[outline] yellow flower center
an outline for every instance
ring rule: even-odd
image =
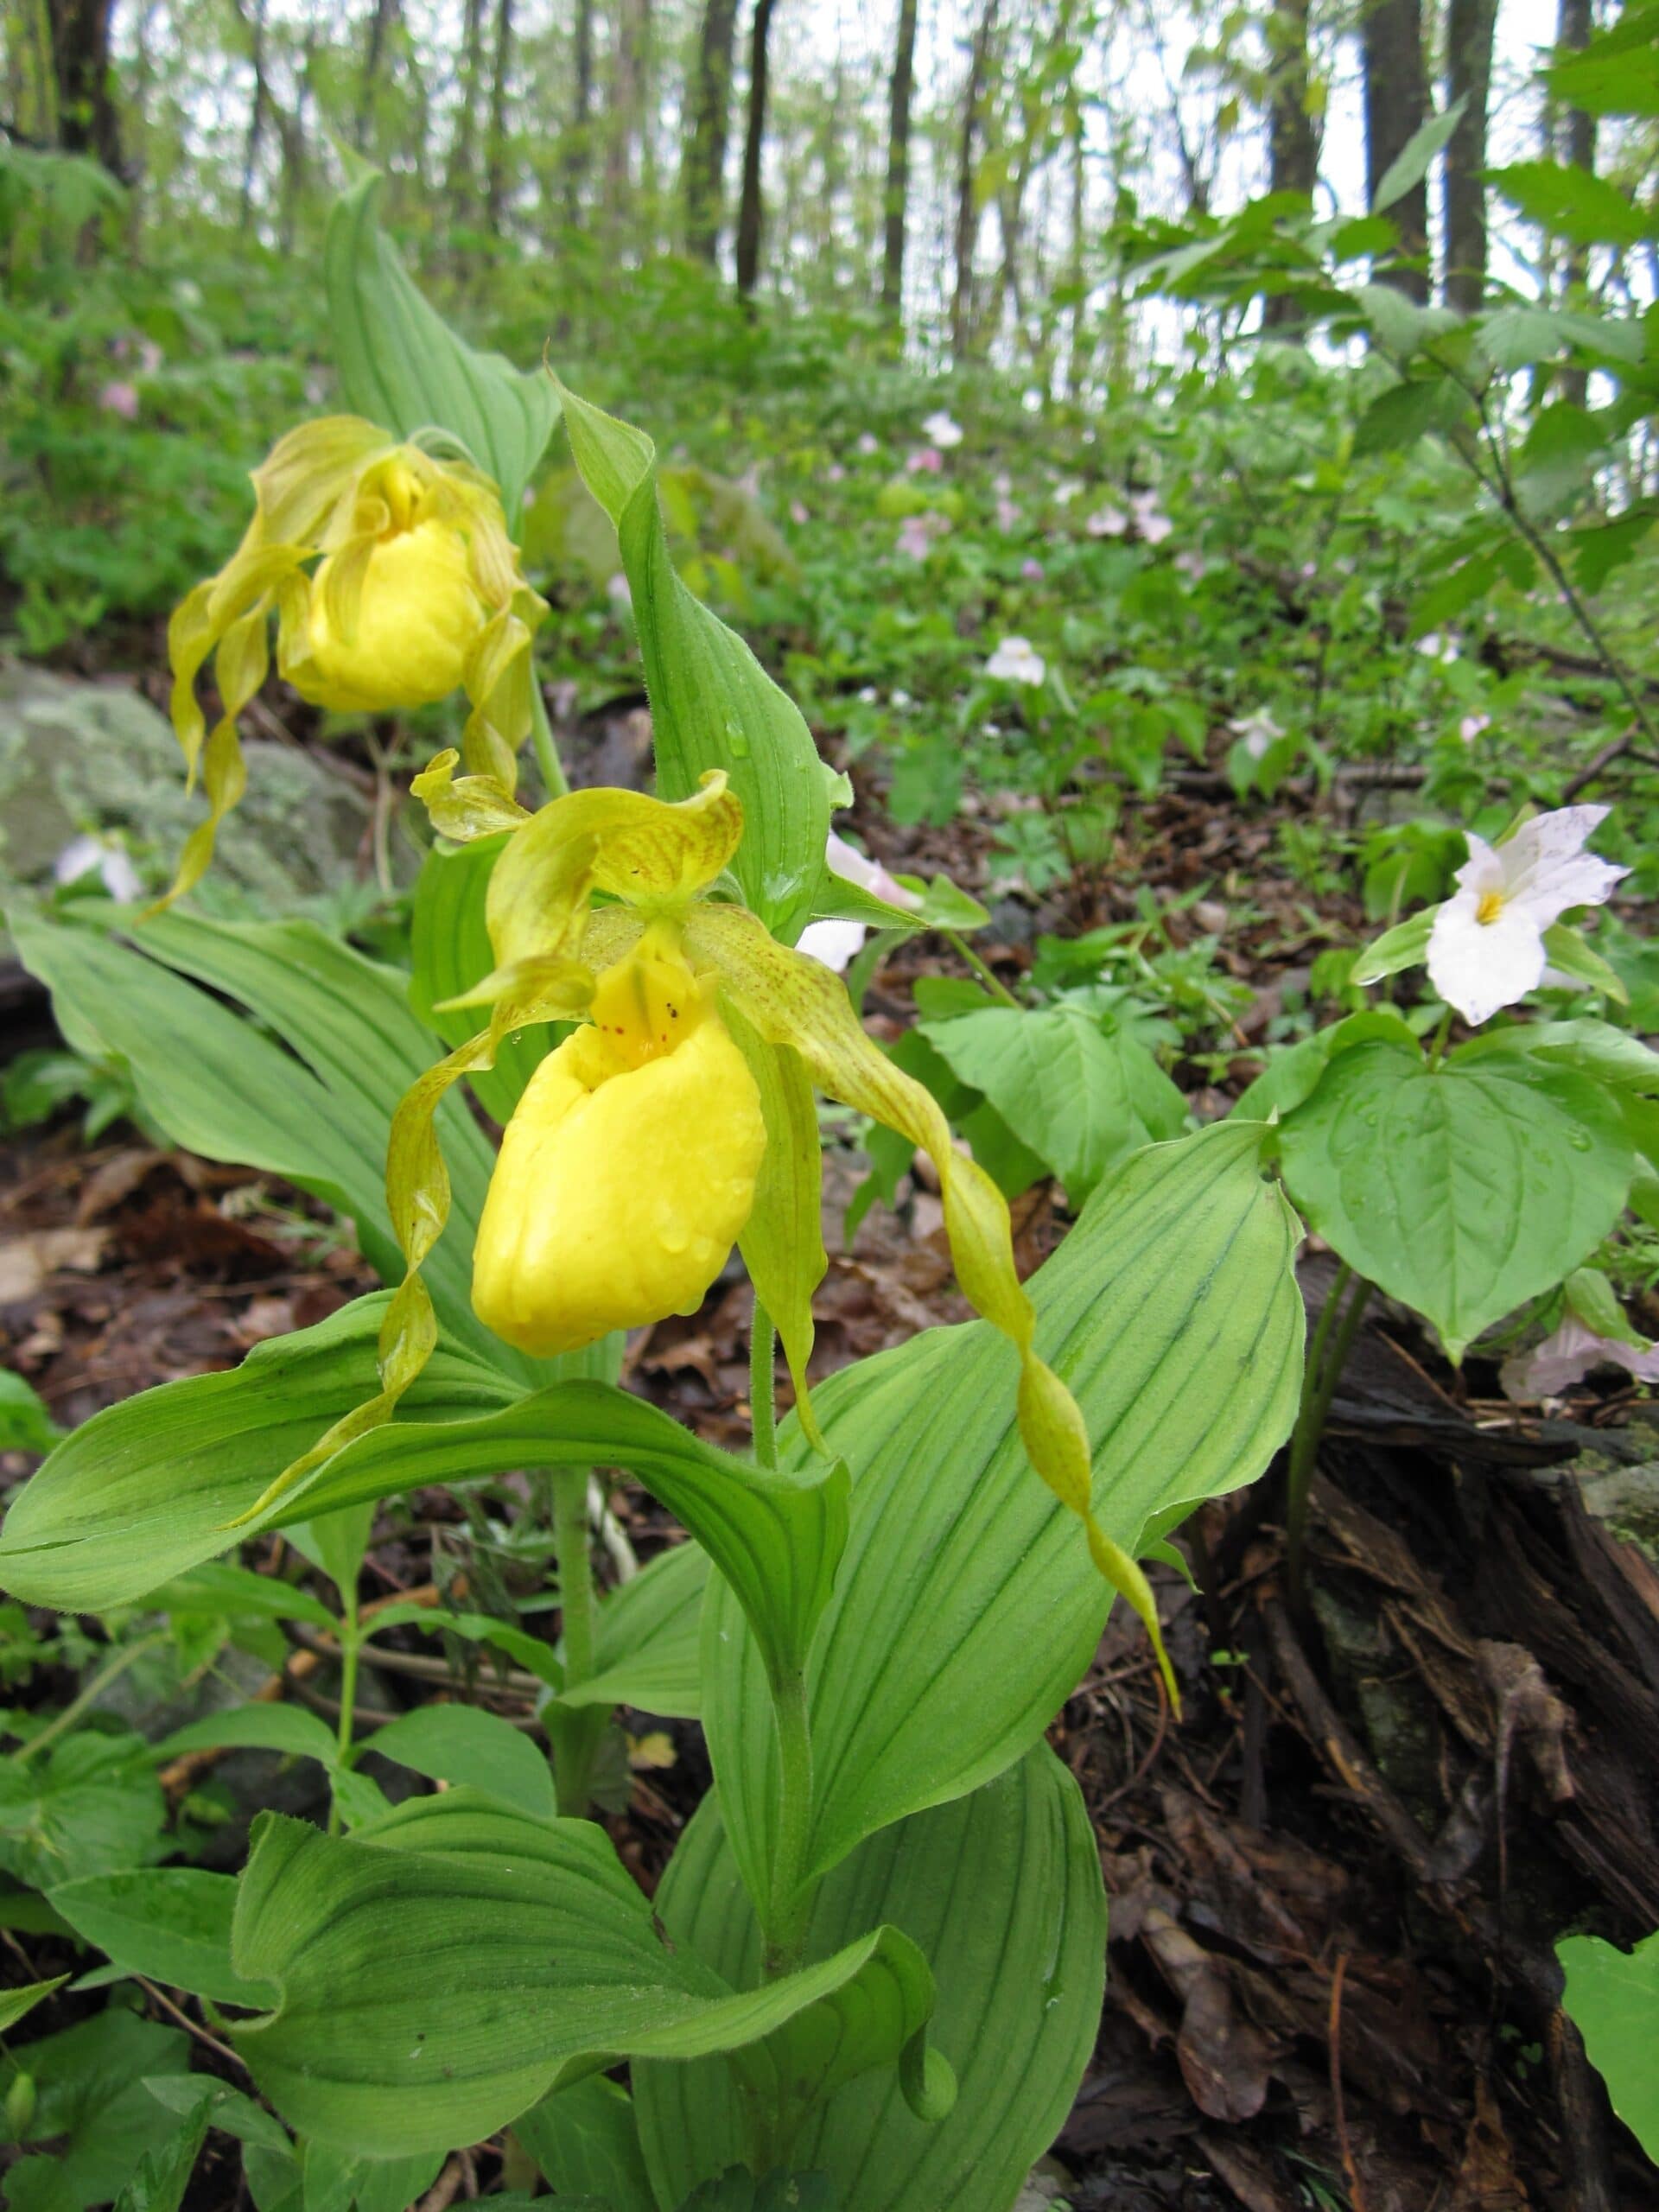
[[[1504,894],[1499,890],[1489,890],[1482,894],[1477,906],[1475,918],[1478,923],[1484,925],[1490,925],[1498,919],[1506,904]]]

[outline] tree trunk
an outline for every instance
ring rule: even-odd
[[[1447,146],[1445,171],[1445,296],[1448,305],[1466,315],[1478,311],[1484,302],[1488,258],[1488,238],[1484,181],[1488,109],[1497,0],[1448,0],[1448,102],[1466,101],[1465,110]]]
[[[1385,172],[1427,118],[1427,93],[1423,57],[1421,0],[1373,0],[1361,18],[1368,201],[1374,199]],[[1403,252],[1421,259],[1427,248],[1427,200],[1426,181],[1418,183],[1385,212],[1399,231]],[[1421,305],[1427,303],[1428,283],[1426,266],[1390,271],[1386,279]]]
[[[1319,152],[1318,138],[1309,110],[1308,0],[1278,0],[1266,25],[1269,53],[1268,126],[1269,190],[1293,193],[1312,197],[1316,188]],[[1263,303],[1263,328],[1290,331],[1303,320],[1294,298],[1287,293],[1269,296]]]
[[[974,304],[974,263],[979,226],[976,187],[976,168],[979,120],[988,73],[991,47],[1000,0],[987,0],[973,41],[969,78],[964,98],[958,167],[955,246],[955,283],[951,311],[952,353],[960,363],[971,340]]]
[[[1570,108],[1560,120],[1560,149],[1561,158],[1593,175],[1597,158],[1598,125],[1596,117],[1582,110]],[[1589,42],[1594,26],[1593,0],[1559,0],[1557,43],[1560,48],[1581,52]],[[1587,277],[1588,255],[1585,246],[1568,245],[1560,271],[1565,287],[1582,286]],[[1587,370],[1571,366],[1561,371],[1561,393],[1570,402],[1582,408],[1587,397]]]
[[[594,0],[576,0],[573,38],[574,90],[569,137],[563,164],[566,222],[574,230],[581,220],[582,193],[591,161],[590,140],[594,82]]]
[[[641,104],[641,52],[639,0],[614,0],[614,41],[606,141],[605,194],[607,219],[614,238],[620,241],[627,226],[634,146],[639,135]]]
[[[890,84],[888,149],[884,205],[885,226],[882,307],[896,321],[901,312],[909,179],[909,152],[915,48],[918,16],[918,0],[900,0],[893,67]]]
[[[114,0],[48,0],[47,20],[56,102],[57,143],[66,152],[91,156],[118,178],[124,174],[110,51],[110,29]]]
[[[485,210],[486,226],[493,236],[499,236],[506,194],[507,111],[512,40],[512,0],[497,0],[493,67],[490,107]]]
[[[454,213],[464,219],[474,208],[476,199],[477,106],[483,71],[483,0],[465,0],[460,92],[454,136],[448,164],[448,189]]]
[[[264,67],[265,17],[267,0],[256,0],[251,25],[251,60],[255,79],[245,149],[238,228],[245,235],[252,226],[253,198],[258,157],[268,114],[270,97]]]
[[[360,153],[367,143],[378,81],[384,59],[387,35],[395,18],[397,0],[375,0],[359,92],[354,126],[354,144]]]
[[[768,40],[775,0],[756,0],[751,37],[749,89],[740,206],[736,239],[736,271],[739,296],[746,299],[753,296],[759,276],[763,215],[761,175],[768,90]]]

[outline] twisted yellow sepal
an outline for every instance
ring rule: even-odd
[[[167,906],[197,882],[210,862],[218,826],[243,795],[246,779],[236,725],[268,672],[270,616],[276,614],[278,669],[308,702],[339,711],[385,711],[432,703],[463,689],[472,706],[463,739],[468,766],[510,796],[531,714],[530,644],[546,606],[524,582],[494,486],[470,464],[438,456],[352,416],[309,422],[284,435],[253,476],[256,512],[236,553],[219,574],[192,589],[168,623],[173,717],[192,785],[200,768],[210,812],[185,842],[175,882],[157,906]],[[211,654],[222,711],[209,734],[196,692],[196,679]]]
[[[456,754],[437,758],[414,785],[446,834],[466,838],[512,829],[491,874],[486,913],[496,966],[455,1004],[490,1006],[491,1024],[410,1089],[395,1121],[387,1175],[392,1217],[410,1267],[382,1337],[382,1392],[272,1486],[278,1492],[360,1429],[385,1420],[430,1351],[434,1330],[417,1269],[448,1216],[448,1188],[431,1120],[438,1097],[459,1076],[487,1065],[505,1031],[582,1009],[588,1020],[542,1064],[508,1127],[474,1251],[474,1310],[506,1340],[538,1354],[574,1349],[607,1332],[696,1306],[737,1237],[759,1299],[779,1325],[808,1440],[823,1449],[807,1382],[814,1292],[824,1272],[815,1088],[897,1130],[929,1155],[938,1172],[957,1277],[969,1300],[1019,1353],[1018,1425],[1033,1467],[1083,1523],[1096,1567],[1129,1602],[1151,1634],[1173,1701],[1178,1701],[1146,1577],[1094,1516],[1090,1442],[1077,1401],[1034,1349],[1035,1313],[1015,1272],[1007,1201],[982,1170],[957,1149],[938,1103],[864,1034],[842,981],[821,963],[778,943],[747,910],[712,896],[741,839],[742,810],[719,771],[677,805],[618,790],[575,792],[524,818],[486,775],[455,776]]]

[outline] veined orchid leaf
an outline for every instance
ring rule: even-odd
[[[977,1788],[1036,1743],[1096,1649],[1111,1596],[1085,1556],[1070,1516],[1027,1474],[1013,1407],[1015,1357],[983,1325],[935,1330],[821,1384],[814,1395],[827,1441],[856,1471],[847,1548],[807,1670],[816,1781],[811,1866],[823,1872],[888,1823]],[[1289,1432],[1299,1401],[1305,1319],[1292,1264],[1300,1224],[1259,1165],[1263,1127],[1229,1122],[1139,1154],[1096,1192],[1071,1236],[1031,1282],[1041,1347],[1077,1396],[1092,1441],[1096,1510],[1125,1552],[1137,1552],[1150,1525],[1166,1533],[1179,1509],[1255,1479]],[[757,1651],[725,1594],[713,1586],[704,1625],[703,1715],[733,1851],[752,1895],[769,1895],[777,1780],[773,1735]],[[808,1464],[806,1442],[791,1421],[780,1433],[787,1464]]]
[[[1097,2036],[1107,1919],[1095,1840],[1076,1782],[1040,1744],[996,1781],[947,1807],[916,1815],[868,1841],[823,1885],[810,1927],[809,1956],[831,1951],[874,1916],[904,1929],[931,1963],[938,1993],[931,2035],[959,2079],[955,2107],[935,2126],[917,2120],[889,2076],[872,2073],[835,2091],[796,2137],[793,2164],[828,2175],[836,2202],[861,2212],[1009,2212],[1027,2171],[1063,2123]],[[744,2104],[735,2071],[718,2059],[682,2068],[647,2063],[634,2068],[636,2113],[659,2202],[678,2204],[696,2182],[743,2159],[746,2146]],[[720,1823],[718,1796],[707,1800],[691,1823],[658,1894],[658,1906],[674,1940],[694,1948],[736,1986],[749,1986],[760,1974],[761,1938]]]
[[[561,388],[573,454],[589,490],[615,524],[639,632],[652,708],[659,790],[670,800],[690,798],[709,769],[724,770],[741,805],[745,830],[732,867],[747,903],[779,938],[791,943],[810,918],[823,869],[830,814],[829,787],[813,739],[798,709],[763,671],[747,646],[691,594],[674,568],[658,500],[656,451],[650,439]]]
[[[925,1960],[908,1937],[890,1926],[863,1933],[831,1955],[757,1990],[734,1992],[687,1946],[672,1944],[602,1832],[588,1821],[535,1820],[465,1788],[415,1802],[346,1840],[278,1816],[264,1816],[238,1901],[232,1954],[238,1974],[281,1991],[273,2013],[230,2030],[261,2089],[301,2133],[350,2151],[388,2157],[480,2139],[557,2087],[626,2057],[686,2060],[760,2044],[810,2012],[822,2021],[813,2042],[826,2075],[897,2065],[903,2079],[922,2071],[934,1983]],[[444,1975],[431,1973],[432,1948],[442,1943]]]

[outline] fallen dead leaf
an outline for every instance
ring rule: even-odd
[[[97,1272],[110,1234],[103,1228],[79,1227],[35,1230],[0,1243],[0,1306],[23,1303],[35,1294],[50,1274],[63,1269],[89,1274]]]

